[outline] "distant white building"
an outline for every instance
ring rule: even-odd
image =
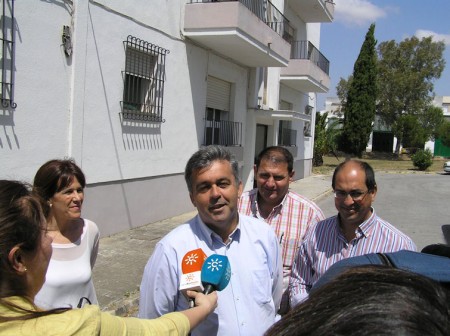
[[[437,140],[429,141],[425,144],[425,148],[428,148],[435,156],[446,157],[450,157],[450,148],[445,146],[441,143],[440,139],[435,139]],[[438,107],[441,107],[443,111],[444,117],[446,121],[450,122],[450,96],[436,96],[433,101],[433,104]]]
[[[87,177],[88,183],[83,215],[97,222],[104,236],[193,210],[184,181],[184,167],[189,157],[201,146],[214,143],[228,146],[239,159],[244,189],[251,189],[253,182],[252,170],[255,156],[264,147],[276,144],[286,146],[294,154],[297,179],[311,174],[317,92],[327,92],[330,84],[328,59],[320,52],[320,22],[333,22],[334,2],[327,0],[251,0],[227,1],[201,0],[135,0],[123,1],[101,0],[19,1],[3,0],[2,16],[3,55],[1,62],[2,80],[0,122],[0,178],[31,181],[38,168],[49,159],[71,157],[80,165]]]
[[[375,151],[394,152],[397,140],[397,138],[393,136],[391,131],[381,122],[379,116],[376,116],[373,127],[373,131],[368,142],[366,150],[368,152]],[[330,125],[337,120],[344,117],[340,114],[341,108],[341,103],[339,97],[326,97],[325,110],[320,111],[321,114],[328,113],[327,120],[327,125]],[[440,143],[438,138],[435,145],[435,140],[426,142],[425,147],[429,149],[436,156],[443,156],[450,157],[450,150]],[[433,105],[443,108],[444,116],[446,120],[450,121],[450,96],[436,96],[433,101]]]

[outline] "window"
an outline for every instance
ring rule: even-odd
[[[207,108],[206,113],[206,124],[205,137],[204,144],[207,145],[215,144],[219,144],[220,134],[220,125],[222,124],[219,122],[225,118],[220,115],[225,113],[224,112],[216,109],[211,108]]]
[[[281,120],[279,121],[278,140],[278,145],[285,146],[296,146],[296,138],[297,134],[296,130],[292,129],[292,122],[290,121],[285,120]]]
[[[14,75],[15,53],[14,39],[15,35],[14,24],[15,21],[14,16],[14,0],[4,0],[0,3],[2,4],[1,29],[1,37],[2,41],[1,46],[0,67],[1,75],[0,73],[1,86],[0,97],[1,103],[4,108],[15,108],[18,106],[14,101]]]
[[[125,62],[123,99],[121,103],[122,111],[122,116],[124,120],[138,120],[160,122],[164,122],[162,115],[165,72],[165,56],[169,51],[147,42],[129,35],[125,43],[126,58]]]

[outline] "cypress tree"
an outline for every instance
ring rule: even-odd
[[[355,155],[361,157],[366,147],[370,137],[375,116],[377,95],[377,66],[376,41],[374,36],[375,24],[372,23],[366,35],[357,60],[354,65],[353,78],[348,89],[345,110],[343,131],[341,139],[341,148],[345,153]]]

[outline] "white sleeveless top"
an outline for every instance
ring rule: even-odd
[[[83,232],[79,240],[74,243],[62,244],[52,243],[53,252],[46,275],[46,279],[44,285],[35,297],[35,302],[38,307],[46,309],[65,307],[69,307],[76,308],[81,298],[84,297],[88,298],[92,304],[98,304],[97,298],[92,280],[92,269],[94,266],[97,255],[99,240],[99,231],[97,225],[93,222],[83,218],[84,223]]]

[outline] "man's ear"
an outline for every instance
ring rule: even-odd
[[[189,194],[189,195],[191,202],[192,203],[194,207],[196,207],[196,203],[192,192],[190,193]]]
[[[15,245],[10,251],[8,255],[8,260],[12,268],[18,273],[22,273],[26,272],[27,268],[24,264],[24,260],[22,252],[19,246]]]
[[[293,169],[291,173],[289,173],[289,181],[292,182],[293,182],[293,178],[295,174],[295,172]]]
[[[242,181],[240,181],[238,187],[238,198],[240,198],[242,194],[243,190],[243,185]]]

